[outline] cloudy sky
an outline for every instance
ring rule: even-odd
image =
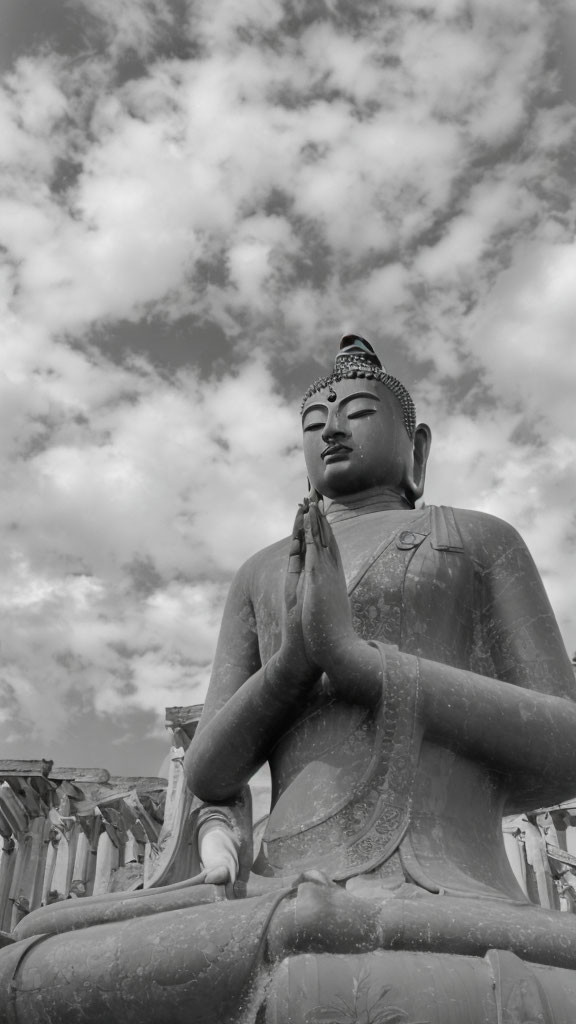
[[[299,395],[329,365],[341,334],[356,331],[371,339],[389,370],[404,379],[435,436],[426,500],[482,509],[509,520],[523,533],[541,570],[570,654],[576,649],[576,401],[575,99],[576,3],[570,0],[144,0],[4,0],[1,37],[0,148],[1,456],[2,476],[0,747],[3,757],[53,757],[59,764],[98,765],[123,774],[156,774],[167,748],[162,709],[203,699],[225,594],[233,571],[249,553],[287,533],[305,482],[299,440]]]

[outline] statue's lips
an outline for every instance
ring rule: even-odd
[[[326,464],[347,459],[351,450],[349,447],[341,445],[334,445],[326,449],[322,452],[321,457]]]

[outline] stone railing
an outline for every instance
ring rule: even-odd
[[[25,914],[39,906],[69,898],[133,888],[142,883],[146,847],[158,840],[162,828],[166,790],[166,780],[112,777],[104,770],[54,768],[50,761],[0,761],[0,833],[3,843],[0,859],[0,930],[11,931]]]

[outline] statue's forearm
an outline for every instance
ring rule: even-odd
[[[467,755],[481,759],[496,769],[541,779],[543,792],[550,783],[569,793],[576,791],[576,748],[573,741],[576,730],[576,704],[568,699],[542,693],[439,663],[422,659],[419,664],[422,696],[421,708],[425,730],[431,737],[458,749]]]
[[[387,694],[386,682],[392,672],[409,685],[417,677],[420,691],[418,703],[422,726],[427,736],[472,758],[481,759],[495,769],[516,776],[542,780],[542,794],[554,789],[569,794],[576,791],[576,704],[568,699],[549,695],[452,666],[400,652],[394,647],[349,638],[345,648],[338,651],[329,667],[325,666],[333,688],[343,700],[374,706],[382,697],[386,706]]]
[[[280,654],[275,654],[264,668],[260,669],[241,686],[213,718],[199,729],[186,755],[184,767],[189,787],[196,796],[207,802],[222,802],[236,796],[241,788],[267,759],[269,752],[302,710],[303,701],[311,686],[311,679],[284,662]]]

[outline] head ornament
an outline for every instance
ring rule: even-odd
[[[355,335],[347,335],[340,341],[340,349],[336,357],[333,371],[329,376],[317,379],[307,390],[303,398],[302,407],[313,394],[328,389],[328,401],[333,401],[337,398],[332,385],[344,379],[362,378],[378,380],[391,391],[398,400],[402,408],[404,424],[410,439],[413,439],[416,425],[416,414],[414,404],[408,391],[400,381],[386,371],[371,345],[366,339]]]

